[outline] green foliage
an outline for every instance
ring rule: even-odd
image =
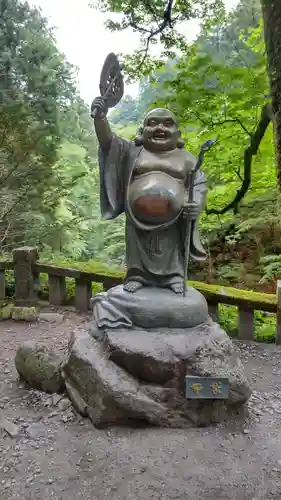
[[[244,266],[243,263],[233,263],[231,264],[221,265],[219,269],[217,274],[218,278],[224,281],[226,281],[230,283],[235,283],[239,281],[243,276],[245,276],[246,271]]]
[[[139,2],[136,0],[92,0],[92,6],[100,11],[108,13],[109,17],[106,24],[109,30],[114,31],[125,30],[129,28],[140,34],[140,45],[133,55],[124,57],[125,65],[131,79],[135,79],[144,74],[150,74],[152,70],[159,67],[159,61],[167,58],[171,59],[175,57],[177,50],[182,50],[185,44],[185,37],[181,32],[176,29],[170,29],[181,25],[191,19],[199,19],[203,20],[204,24],[208,24],[212,21],[225,15],[224,4],[222,0],[190,0],[164,3],[160,0],[150,0],[150,2]],[[163,49],[159,58],[154,59],[149,51],[150,44],[158,43]],[[115,15],[118,14],[117,21]],[[172,7],[171,12],[169,7]]]
[[[274,281],[281,278],[281,255],[268,255],[260,258],[260,263],[262,267],[262,274],[261,283],[264,283]]]
[[[254,340],[258,342],[275,342],[276,328],[276,315],[274,314],[264,313],[259,311],[255,311],[254,316],[255,331],[254,332]],[[229,306],[221,304],[219,306],[219,323],[224,330],[232,337],[237,338],[238,334],[238,309],[234,306]]]
[[[220,210],[232,201],[241,185],[244,175],[244,155],[246,150],[252,143],[253,134],[258,126],[263,106],[267,102],[265,97],[268,93],[268,83],[261,23],[257,28],[243,34],[243,42],[255,57],[250,67],[243,64],[239,66],[230,59],[214,60],[211,55],[202,54],[196,44],[190,47],[178,62],[176,78],[165,83],[170,90],[169,96],[159,99],[156,104],[171,108],[179,118],[187,148],[196,153],[201,143],[210,138],[217,137],[217,144],[208,155],[203,168],[207,175],[209,183],[207,206],[208,210]],[[268,191],[274,192],[276,184],[274,161],[273,134],[272,127],[269,127],[256,155],[252,158],[251,186],[243,203],[249,203],[265,195]],[[219,230],[222,223],[233,220],[231,212],[218,219],[216,215],[203,215],[202,222],[206,233]],[[235,224],[243,223],[242,217],[235,217]]]
[[[261,8],[259,0],[241,0],[229,15],[225,18],[224,22],[214,24],[201,32],[196,42],[201,53],[212,57],[216,61],[224,61],[231,64],[250,67],[255,60],[253,53],[244,42],[243,37],[240,33],[247,35],[249,29],[254,29],[258,27],[261,17]]]
[[[183,136],[186,140],[186,147],[197,155],[200,143],[211,137],[218,137],[217,145],[206,158],[204,169],[208,177],[209,185],[207,208],[219,210],[228,205],[234,198],[244,178],[243,166],[245,150],[251,143],[251,135],[257,126],[260,115],[268,93],[262,26],[258,21],[260,10],[256,2],[252,0],[251,5],[242,2],[225,23],[203,30],[195,45],[185,48],[177,66],[171,60],[149,79],[140,85],[141,92],[135,106],[140,110],[139,117],[143,116],[145,109],[155,105],[163,105],[172,108],[180,118]],[[229,212],[221,217],[203,214],[201,221],[203,240],[207,245],[230,226],[235,224],[236,228],[227,235],[227,243],[233,246],[243,240],[245,234],[260,235],[268,225],[278,222],[272,218],[275,208],[270,200],[265,200],[267,194],[269,199],[276,199],[276,187],[274,160],[273,133],[270,126],[263,140],[257,156],[253,158],[251,184],[246,197],[242,201],[238,215]],[[216,276],[235,281],[235,276],[242,276],[243,269],[231,270],[227,274],[223,268]],[[221,42],[214,44],[213,35],[216,32]],[[244,19],[249,19],[249,25],[256,28],[249,29]],[[264,199],[264,205],[260,212],[261,204],[255,203]],[[254,210],[245,208],[253,204]],[[125,131],[120,129],[120,135],[125,135]],[[161,100],[157,99],[161,94]],[[241,26],[242,30],[236,29]]]
[[[109,116],[111,122],[115,125],[122,125],[126,124],[130,122],[134,123],[138,121],[139,118],[138,103],[136,99],[129,95],[125,95],[122,100],[111,112]]]
[[[0,42],[1,46],[0,63],[1,74],[0,87],[0,126],[1,196],[2,202],[0,216],[0,239],[3,248],[7,248],[29,236],[28,231],[31,217],[35,218],[37,224],[47,217],[53,215],[59,201],[62,184],[52,167],[57,160],[57,154],[61,141],[61,119],[75,96],[75,77],[73,69],[57,49],[54,38],[45,21],[37,10],[17,0],[1,1],[0,30]]]
[[[0,152],[1,175],[0,184],[2,203],[0,213],[0,247],[3,252],[10,252],[15,245],[37,245],[40,249],[50,253],[63,251],[66,255],[78,258],[90,257],[91,245],[86,242],[95,238],[95,225],[99,218],[97,151],[89,110],[77,92],[74,69],[57,49],[53,34],[46,21],[38,10],[19,0],[8,0],[1,3],[0,36],[1,47],[0,66],[2,76],[0,80],[0,131],[1,135]]]
[[[124,276],[123,270],[118,266],[112,266],[107,265],[103,262],[98,261],[94,260],[90,260],[83,262],[74,260],[66,257],[62,255],[53,255],[53,257],[48,257],[43,255],[40,258],[40,262],[65,268],[70,268],[75,269],[86,272],[98,274],[105,276],[120,278]]]

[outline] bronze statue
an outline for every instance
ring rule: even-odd
[[[205,177],[201,171],[197,171],[194,188],[194,202],[188,203],[188,175],[196,163],[194,156],[185,150],[180,135],[176,118],[173,113],[166,109],[155,109],[148,112],[144,120],[143,125],[135,141],[128,141],[117,136],[111,129],[106,116],[107,108],[105,100],[100,96],[93,101],[92,108],[97,110],[95,118],[95,128],[100,147],[99,155],[100,173],[100,199],[102,216],[106,219],[113,219],[125,211],[126,217],[126,253],[127,273],[124,284],[124,289],[129,292],[134,292],[144,285],[170,288],[177,294],[182,294],[184,281],[186,216],[192,219],[190,255],[198,261],[207,258],[200,242],[198,232],[198,221],[203,208],[207,189]]]
[[[106,219],[114,219],[124,212],[126,216],[126,261],[127,271],[123,286],[114,287],[105,293],[99,293],[92,298],[94,322],[92,333],[96,335],[96,329],[132,327],[157,327],[186,328],[195,326],[205,321],[208,311],[206,300],[200,293],[190,287],[186,287],[188,261],[190,256],[196,260],[205,260],[206,254],[199,239],[198,228],[199,218],[204,206],[207,189],[204,173],[200,169],[204,154],[215,141],[208,141],[201,148],[197,162],[193,155],[185,150],[175,115],[167,109],[157,108],[148,112],[134,141],[120,138],[113,132],[107,119],[108,108],[117,105],[123,94],[123,81],[117,57],[113,54],[109,54],[105,61],[101,74],[100,87],[101,96],[93,100],[91,111],[99,144],[100,188],[100,201],[102,217]]]

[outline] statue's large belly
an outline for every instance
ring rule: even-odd
[[[167,174],[160,172],[153,172],[144,174],[134,179],[128,188],[128,202],[131,212],[135,219],[149,225],[161,224],[173,221],[179,214],[182,208],[184,199],[184,187],[183,182]]]

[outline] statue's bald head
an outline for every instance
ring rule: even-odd
[[[138,138],[138,143],[142,144],[147,150],[156,152],[167,151],[175,149],[178,147],[182,147],[182,141],[180,139],[180,134],[176,117],[170,110],[163,108],[156,108],[149,111],[144,118],[143,127],[141,131],[142,136]],[[181,146],[179,146],[180,142]]]
[[[178,123],[175,114],[171,111],[165,108],[154,108],[147,113],[144,119],[144,127],[145,125],[149,119],[153,118],[165,120],[165,119],[169,119],[173,121],[176,126],[178,126]]]

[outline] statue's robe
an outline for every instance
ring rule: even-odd
[[[142,147],[136,146],[134,142],[122,139],[114,134],[108,151],[99,150],[100,182],[100,203],[102,217],[107,220],[113,219],[122,213],[126,213],[126,259],[127,273],[125,281],[136,280],[148,285],[165,287],[175,283],[182,283],[184,275],[186,221],[182,214],[173,225],[156,230],[145,231],[136,227],[130,219],[127,208],[127,190],[136,159]],[[198,231],[198,220],[192,223],[191,236],[190,256],[197,261],[206,259],[206,254],[200,242]],[[194,199],[203,209],[207,190],[205,177],[202,171],[197,171],[194,190]]]

